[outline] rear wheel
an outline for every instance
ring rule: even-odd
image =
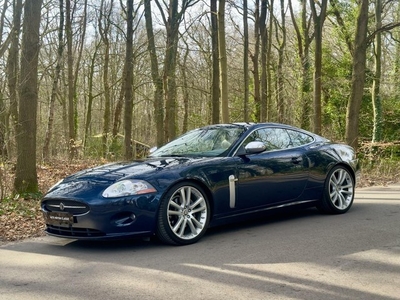
[[[325,183],[323,196],[320,203],[319,203],[318,207],[322,212],[334,214],[340,214],[344,213],[348,211],[352,205],[354,198],[354,181],[353,177],[350,173],[345,167],[341,166],[335,166],[329,173],[326,179]]]
[[[210,218],[210,213],[209,202],[201,187],[194,183],[185,182],[177,185],[168,192],[161,201],[156,232],[159,239],[166,243],[177,245],[185,245],[195,243],[203,236],[207,229]]]

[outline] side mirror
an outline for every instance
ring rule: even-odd
[[[259,141],[255,141],[248,143],[245,147],[245,153],[248,154],[253,154],[260,153],[266,150],[266,146],[263,142]]]
[[[264,143],[259,141],[254,141],[249,143],[245,146],[246,147],[241,146],[238,151],[236,155],[239,156],[245,156],[249,154],[255,154],[260,153],[266,150],[266,147]]]

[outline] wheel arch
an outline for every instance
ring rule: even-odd
[[[339,162],[331,166],[328,170],[327,174],[329,174],[329,173],[333,168],[338,167],[343,167],[349,172],[352,177],[354,184],[355,187],[356,183],[356,176],[355,172],[351,166],[344,162]]]
[[[354,170],[350,166],[345,163],[340,162],[336,164],[332,164],[327,173],[322,196],[318,202],[316,206],[322,213],[335,214],[341,214],[347,212],[350,208],[354,200],[356,179],[356,175]],[[348,185],[349,184],[346,178],[340,177],[340,182],[336,182],[331,185],[331,179],[335,172],[340,169],[345,171],[352,181],[352,186]],[[346,179],[347,184],[344,187],[342,184]],[[338,204],[335,202],[339,202]],[[345,194],[346,196],[342,195]]]
[[[168,187],[163,193],[160,199],[164,198],[166,194],[174,188],[179,184],[184,183],[193,183],[198,185],[206,195],[207,198],[209,202],[210,212],[210,223],[213,218],[214,206],[214,199],[212,195],[212,193],[208,185],[201,180],[196,178],[181,178],[181,179],[175,182]],[[159,210],[159,205],[158,207],[157,212],[157,216],[156,216],[158,219]],[[160,202],[162,201],[158,201],[160,206]]]

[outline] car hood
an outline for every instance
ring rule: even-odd
[[[143,176],[146,177],[157,172],[161,172],[164,170],[175,168],[182,168],[191,164],[205,160],[205,158],[190,158],[178,157],[169,158],[153,158],[137,161],[124,162],[112,163],[84,170],[70,176],[64,179],[64,182],[87,180],[93,180],[116,181],[125,178],[138,178]]]

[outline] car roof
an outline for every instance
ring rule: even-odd
[[[257,122],[236,122],[232,123],[228,123],[214,124],[206,126],[197,129],[208,128],[221,128],[226,127],[224,128],[240,127],[244,129],[246,131],[250,130],[251,131],[258,128],[268,127],[272,127],[289,129],[299,131],[312,136],[316,139],[319,140],[327,140],[326,138],[304,129],[290,125],[281,123],[269,122],[255,123]]]
[[[266,127],[275,127],[288,128],[295,129],[303,131],[305,131],[305,130],[286,124],[270,122],[257,123],[253,122],[236,122],[232,123],[225,123],[208,125],[201,128],[210,128],[227,127],[227,128],[239,126],[237,127],[243,127],[246,129],[255,128]]]

